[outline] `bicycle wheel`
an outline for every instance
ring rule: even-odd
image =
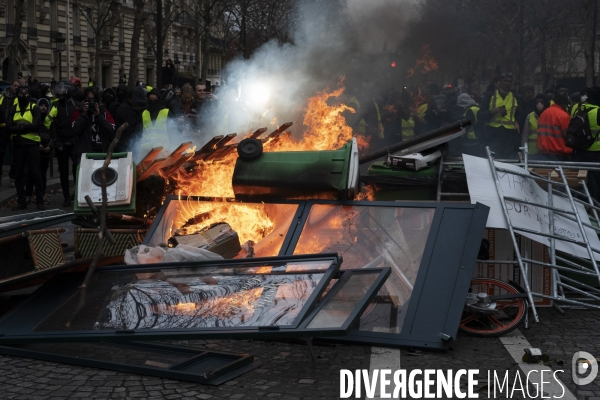
[[[514,298],[516,299],[496,300],[496,309],[500,312],[491,314],[482,314],[474,312],[464,311],[459,326],[460,331],[472,336],[485,337],[499,337],[517,328],[527,314],[528,306],[525,298]],[[520,294],[519,290],[508,283],[499,280],[487,278],[479,278],[471,280],[471,288],[474,293],[486,293],[490,296],[513,294]]]

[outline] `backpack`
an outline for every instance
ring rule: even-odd
[[[586,150],[597,140],[598,135],[594,136],[591,131],[589,123],[588,112],[589,110],[583,107],[571,118],[568,128],[567,127],[565,142],[566,146],[578,150]]]

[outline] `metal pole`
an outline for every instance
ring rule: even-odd
[[[582,181],[580,182],[584,189],[584,191],[587,197],[588,197],[589,205],[590,205],[595,219],[598,221],[600,220],[597,213],[596,208],[593,204],[593,200],[590,194],[586,184],[585,181]]]
[[[157,44],[156,65],[157,63],[156,72],[156,78],[157,76],[156,85],[159,91],[162,87],[162,74],[163,52],[163,40],[162,42],[163,19],[162,0],[156,0],[157,8],[156,24],[157,40]]]
[[[441,189],[442,181],[441,177],[442,177],[443,166],[444,158],[443,153],[440,158],[439,169],[438,175],[437,196],[436,195],[437,202],[441,202],[441,195],[442,191]]]
[[[67,45],[67,61],[66,65],[67,69],[67,79],[71,76],[70,65],[70,59],[71,61],[70,54],[71,43],[70,26],[70,0],[67,0],[66,13],[66,27],[67,31],[66,32],[67,37],[66,41]]]
[[[586,242],[586,248],[592,264],[600,282],[600,272],[597,265],[595,260],[595,256],[590,244],[579,214],[572,196],[570,188],[568,186],[567,181],[561,166],[558,166],[558,170],[561,176],[563,183],[567,189],[565,194],[567,194],[576,218],[582,235],[583,241]]]
[[[535,322],[539,322],[539,319],[532,295],[530,286],[527,278],[525,274],[526,270],[521,256],[520,251],[512,225],[510,219],[503,195],[503,191],[498,178],[494,162],[492,153],[489,148],[489,146],[486,146],[486,150],[490,167],[490,170],[493,176],[497,191],[505,218],[510,233],[518,263],[519,263],[519,267],[523,276],[523,283],[528,297]]]

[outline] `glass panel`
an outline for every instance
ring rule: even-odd
[[[288,265],[283,263],[275,266],[245,267],[209,267],[160,269],[132,271],[109,271],[96,274],[88,288],[87,303],[73,318],[79,300],[78,296],[65,301],[33,330],[38,331],[152,329],[187,328],[281,326],[293,324],[296,318],[325,274],[325,269],[315,272],[315,267],[324,267],[323,263],[292,261],[289,265],[294,272],[286,272]],[[296,271],[300,267],[308,272]]]
[[[241,203],[223,202],[213,202],[182,199],[170,201],[148,244],[152,246],[167,242],[169,238],[176,234],[191,234],[205,229],[216,223],[228,223],[238,235],[241,245],[247,249],[249,240],[255,257],[277,256],[279,252],[297,209],[298,204]],[[244,258],[248,255],[248,251],[243,249],[237,257]]]
[[[335,328],[342,327],[355,308],[357,307],[380,273],[375,271],[371,273],[356,273],[351,276],[335,294],[319,311],[306,328]]]
[[[164,349],[137,347],[132,345],[125,345],[114,343],[75,343],[36,343],[10,346],[31,351],[37,351],[65,356],[78,357],[129,365],[157,367],[158,368],[167,368],[179,364],[200,354],[203,351],[189,352],[184,352],[172,351]]]
[[[431,208],[416,208],[365,206],[343,206],[331,204],[314,204],[311,209],[307,220],[294,250],[294,254],[304,254],[336,252],[343,257],[342,269],[373,268],[388,266],[392,268],[392,273],[374,300],[360,318],[360,330],[395,333],[400,334],[429,233],[435,209]]]

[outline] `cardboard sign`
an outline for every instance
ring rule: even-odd
[[[488,160],[463,154],[469,192],[472,204],[479,202],[491,207],[486,227],[491,228],[508,229],[490,166]],[[548,193],[538,185],[534,179],[498,171],[497,174],[504,197],[511,197],[542,205],[548,205]],[[549,234],[549,209],[514,201],[506,200],[506,205],[511,223],[515,228],[523,228]],[[585,242],[584,238],[577,223],[554,213],[554,235]],[[556,240],[556,249],[583,258],[590,259],[586,248],[573,243]],[[553,207],[572,213],[572,208],[568,199],[553,195]],[[592,248],[600,250],[600,241],[594,229],[584,227],[587,238]],[[522,235],[541,244],[549,244],[549,238],[531,233],[516,231]],[[495,162],[496,167],[529,175],[529,172],[522,168],[509,164]],[[583,223],[591,224],[587,213],[581,204],[575,203],[578,213]],[[595,252],[595,259],[600,261],[600,252]]]

